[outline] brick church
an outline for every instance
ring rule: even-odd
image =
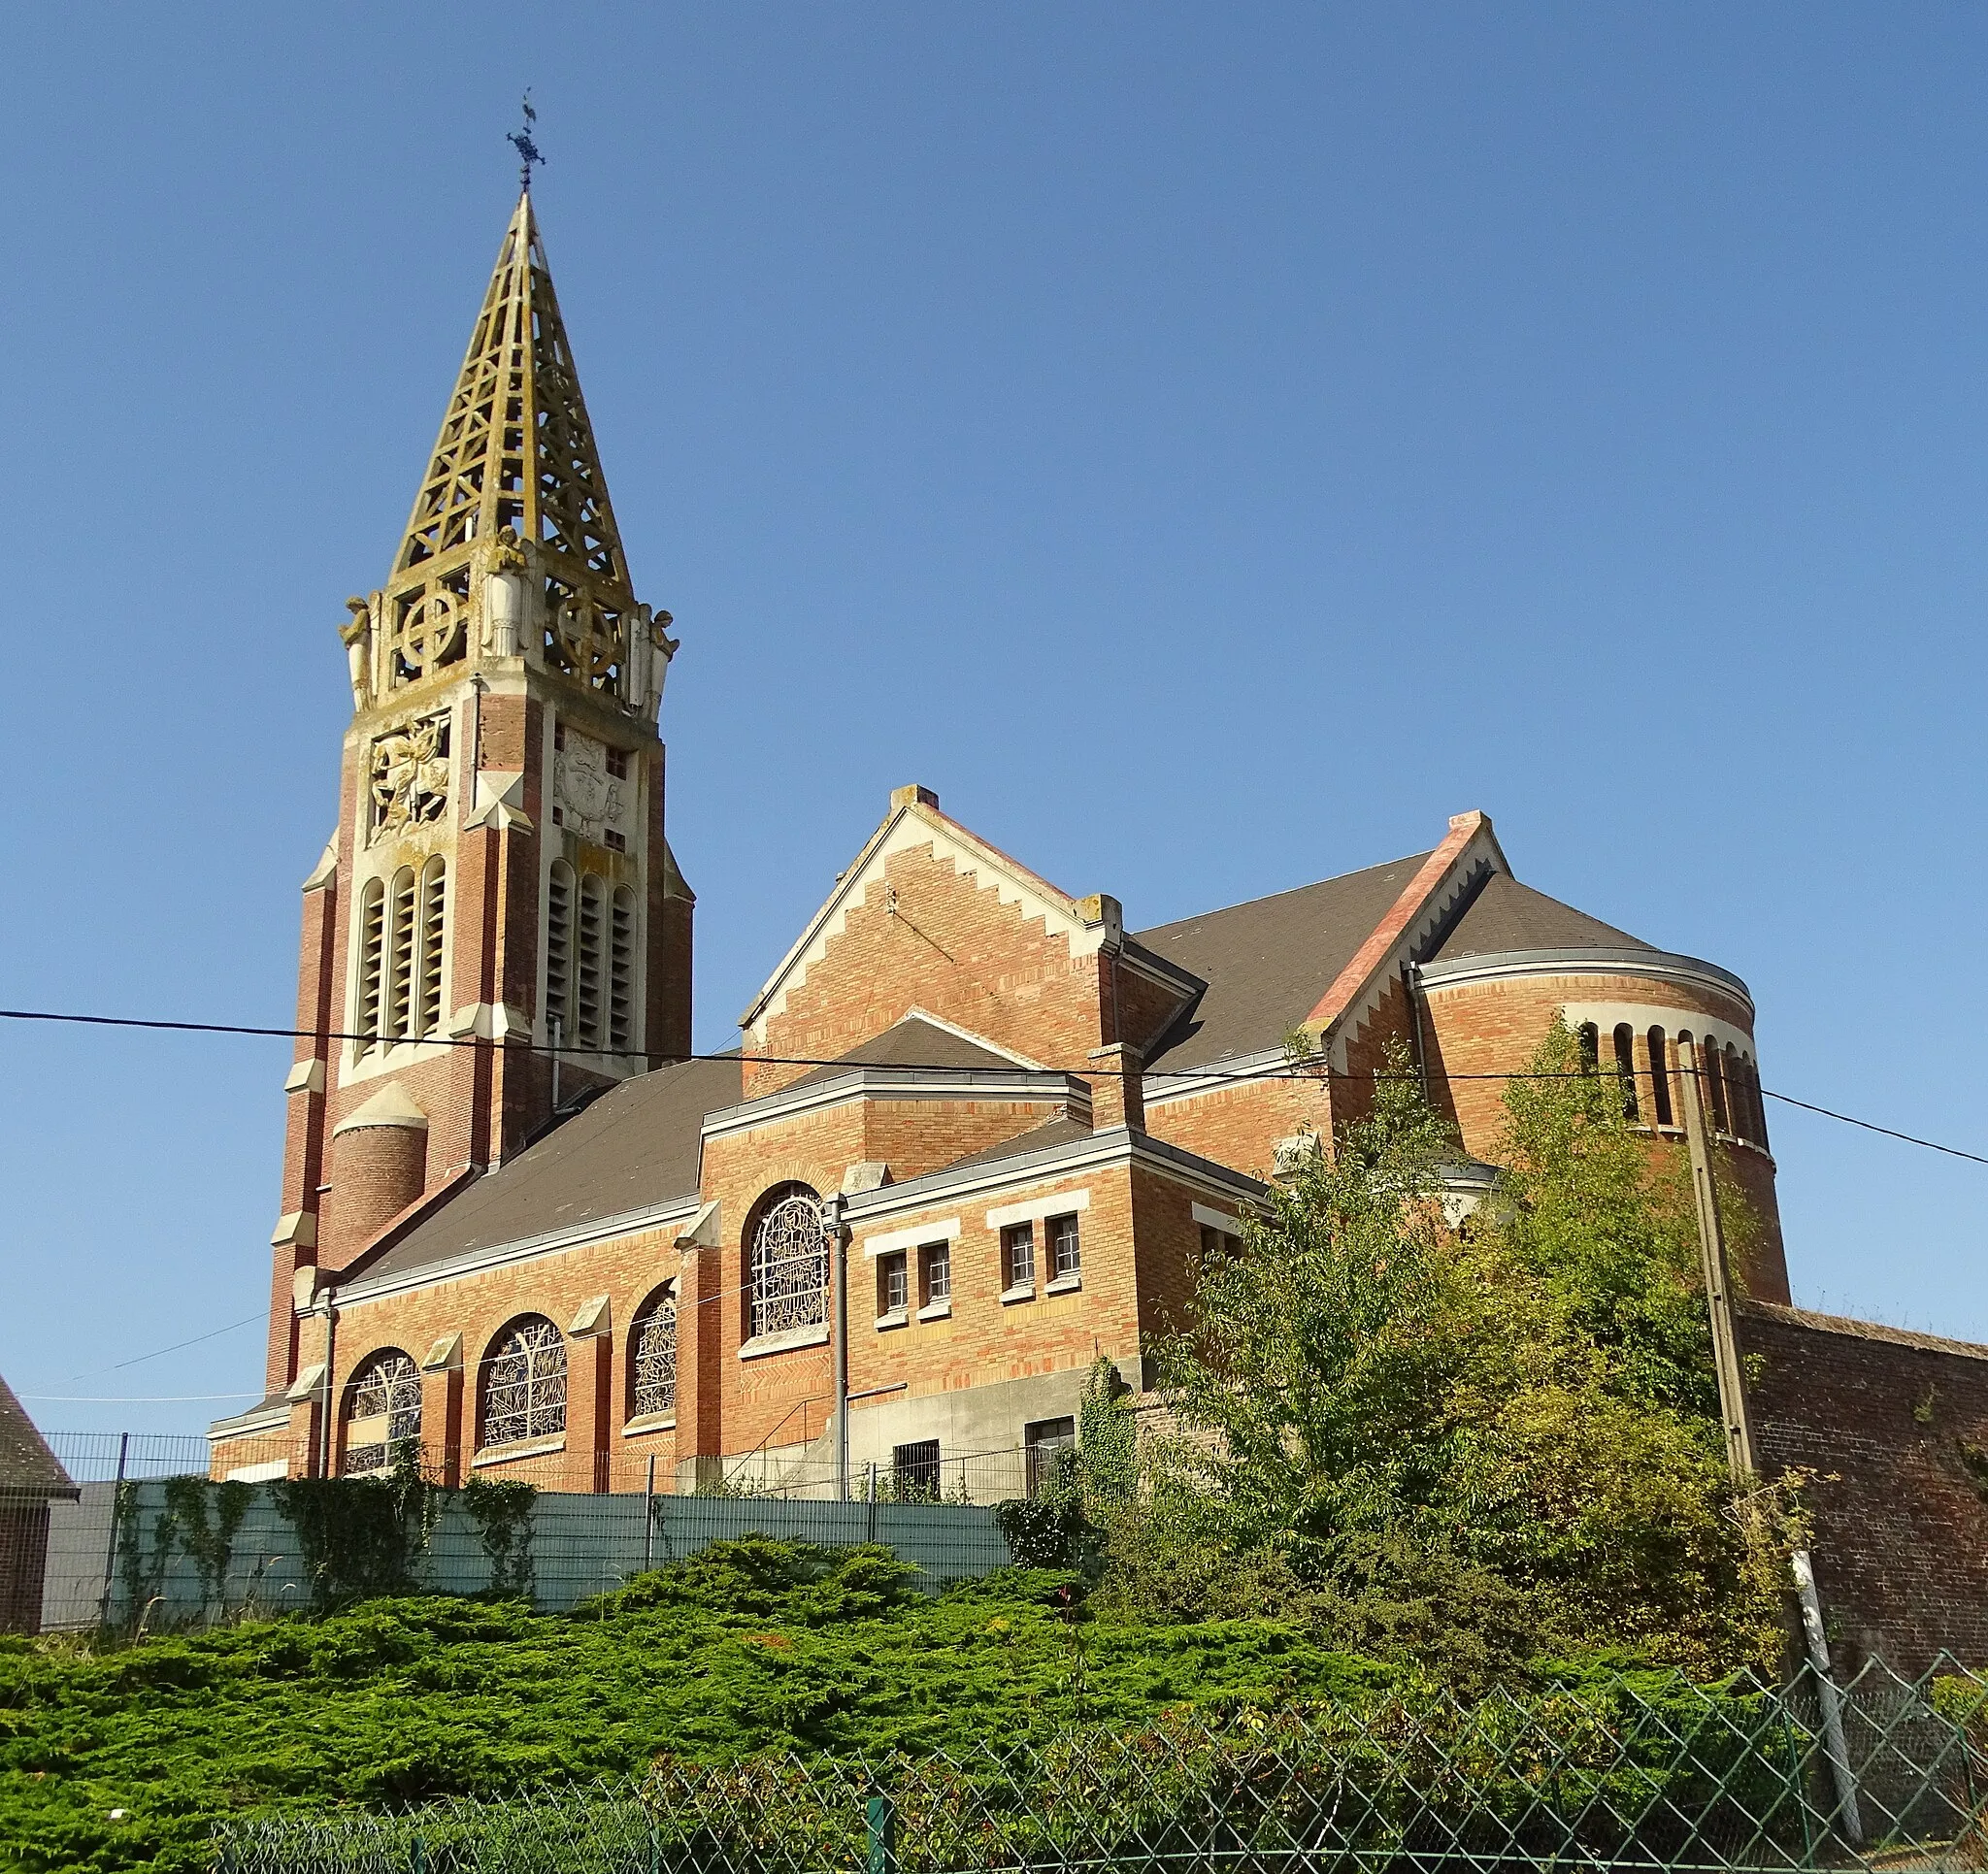
[[[1699,1054],[1726,1165],[1763,1222],[1748,1287],[1769,1302],[1788,1299],[1747,989],[1729,970],[1651,944],[1520,881],[1484,814],[1459,813],[1420,852],[1150,929],[1103,890],[1063,891],[956,819],[925,786],[897,789],[806,928],[768,942],[769,971],[725,1056],[690,1056],[694,897],[672,857],[660,709],[675,642],[670,615],[637,599],[528,194],[512,216],[430,463],[382,587],[346,604],[352,716],[343,743],[338,828],[303,885],[297,1053],[292,1070],[262,1404],[213,1429],[216,1475],[364,1473],[414,1445],[451,1481],[483,1474],[576,1490],[885,1475],[904,1488],[1008,1496],[1028,1465],[1073,1438],[1084,1377],[1102,1354],[1137,1393],[1150,1379],[1143,1351],[1181,1308],[1198,1247],[1238,1231],[1272,1180],[1360,1106],[1390,1045],[1420,1066],[1463,1134],[1453,1200],[1466,1208],[1491,1178],[1501,1085],[1447,1076],[1522,1069],[1558,1011],[1655,1140],[1682,1135],[1680,1045]],[[1327,1073],[1290,1066],[1297,1034]]]

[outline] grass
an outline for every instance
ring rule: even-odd
[[[428,1596],[372,1601],[324,1621],[287,1619],[124,1646],[0,1639],[0,1866],[25,1870],[203,1867],[212,1824],[253,1809],[387,1804],[638,1770],[661,1750],[715,1763],[768,1749],[853,1755],[966,1748],[986,1737],[1011,1742],[1080,1722],[1133,1725],[1176,1704],[1372,1696],[1398,1680],[1399,1669],[1324,1648],[1284,1623],[1257,1620],[1159,1626],[1088,1619],[1069,1576],[1014,1568],[932,1597],[916,1593],[911,1569],[881,1549],[831,1551],[752,1538],[712,1547],[564,1616],[536,1615],[524,1603]]]

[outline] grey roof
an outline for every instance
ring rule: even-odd
[[[1059,1115],[1011,1138],[949,1163],[929,1175],[991,1164],[1093,1135],[1091,1127],[1063,1115]]]
[[[702,1121],[707,1113],[741,1101],[744,1076],[736,1055],[663,1068],[625,1081],[493,1173],[471,1186],[359,1271],[367,1280],[415,1271],[462,1255],[617,1216],[698,1193]]]
[[[909,1015],[837,1059],[836,1063],[812,1069],[790,1085],[804,1087],[832,1079],[851,1066],[888,1066],[1028,1071],[1009,1057],[914,1015]]]
[[[1463,958],[1524,951],[1587,947],[1662,954],[1655,946],[1501,873],[1493,873],[1428,962],[1454,962]]]
[[[1207,981],[1208,987],[1149,1058],[1147,1068],[1180,1069],[1275,1049],[1308,1015],[1419,871],[1429,854],[1420,854],[1137,934],[1138,943]]]
[[[77,1489],[4,1379],[0,1377],[0,1496],[74,1497]]]

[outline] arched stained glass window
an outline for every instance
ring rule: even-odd
[[[829,1262],[818,1196],[806,1185],[791,1184],[770,1193],[750,1239],[747,1332],[753,1337],[826,1324]]]
[[[512,1324],[499,1337],[483,1368],[482,1444],[495,1446],[564,1433],[566,1419],[566,1351],[563,1338],[552,1322],[539,1316],[526,1316]]]
[[[391,1348],[371,1356],[354,1373],[347,1395],[348,1419],[345,1468],[348,1474],[386,1468],[409,1445],[418,1446],[421,1429],[421,1379],[414,1362],[405,1353]]]
[[[631,1384],[631,1417],[640,1418],[674,1412],[677,1398],[678,1298],[673,1284],[664,1288],[638,1316],[630,1355]]]

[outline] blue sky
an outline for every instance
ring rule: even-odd
[[[0,9],[9,82],[9,261],[0,271],[0,482],[9,518],[0,1003],[278,1024],[291,1013],[299,886],[334,822],[345,595],[381,582],[512,203],[516,93],[529,82],[542,117],[541,218],[640,592],[675,612],[682,644],[666,700],[673,842],[699,896],[698,1038],[714,1046],[903,781],[937,787],[948,809],[1074,892],[1111,891],[1143,926],[1427,847],[1454,811],[1489,810],[1520,878],[1750,981],[1771,1088],[1985,1151],[1980,950],[1988,172],[1988,14],[1966,7],[1051,5]],[[277,1200],[286,1043],[32,1029],[0,1024],[0,1364],[46,1426],[194,1430],[260,1378],[254,1327],[131,1367],[115,1364],[260,1311]],[[1979,1228],[1988,1171],[1780,1108],[1770,1109],[1798,1299],[1988,1339]]]

